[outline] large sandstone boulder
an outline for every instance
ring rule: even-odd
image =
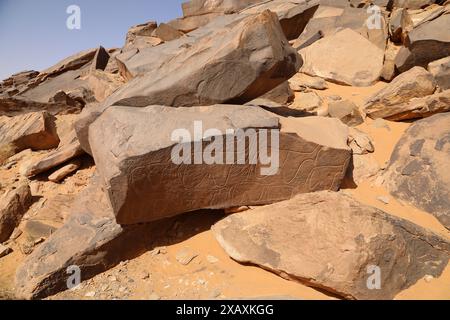
[[[255,4],[259,2],[263,2],[265,0],[221,0],[217,1],[205,0],[193,0],[182,3],[183,17],[198,16],[213,13],[229,14],[238,12],[242,9],[248,6]]]
[[[416,122],[407,131],[398,143],[392,155],[385,180],[388,188],[393,195],[410,203],[434,215],[446,228],[450,230],[450,176],[448,168],[450,156],[450,112],[436,115]]]
[[[427,67],[428,63],[446,57],[450,55],[450,34],[448,31],[450,23],[450,14],[443,14],[435,19],[424,23],[413,29],[408,35],[406,41],[406,47],[402,48],[396,58],[396,65],[399,71],[403,72],[408,70],[415,66]]]
[[[255,264],[289,279],[322,289],[345,298],[356,299],[392,299],[401,291],[409,287],[427,275],[438,277],[446,267],[450,256],[450,242],[410,222],[390,215],[378,209],[364,205],[345,194],[324,191],[316,193],[299,195],[291,200],[232,215],[217,223],[213,228],[216,238],[228,254],[238,262]],[[379,283],[374,279],[379,275]]]
[[[65,224],[51,235],[45,242],[35,249],[32,253],[18,269],[16,275],[16,294],[18,298],[36,299],[45,297],[68,289],[69,278],[73,273],[73,269],[68,267],[79,266],[81,279],[84,281],[115,266],[122,261],[132,259],[153,248],[158,242],[167,241],[167,235],[177,220],[173,219],[129,226],[122,226],[117,223],[106,196],[95,176],[90,186],[83,191],[67,213],[68,218]],[[200,217],[206,220],[213,215],[209,213]]]
[[[345,29],[331,36],[326,37],[299,51],[303,59],[304,63],[301,72],[314,76],[318,76],[331,81],[356,86],[368,86],[376,82],[379,78],[383,69],[384,51],[377,47],[358,33],[350,29]],[[324,52],[328,52],[325,59]]]
[[[351,153],[347,145],[348,128],[335,119],[323,118],[282,119],[280,133],[278,118],[259,108],[250,106],[217,105],[206,107],[178,108],[155,106],[144,108],[110,107],[90,126],[89,141],[99,173],[105,184],[118,224],[132,224],[156,220],[199,209],[220,209],[246,205],[260,205],[288,199],[296,194],[321,190],[337,190],[345,174]],[[265,140],[270,151],[255,149],[257,138],[262,146]],[[180,129],[185,131],[180,145],[177,134]],[[194,127],[200,120],[204,134]],[[247,139],[239,133],[239,129],[248,134]],[[276,147],[278,134],[279,148]],[[266,154],[271,159],[264,159]],[[245,129],[253,129],[253,133]],[[234,130],[234,134],[226,130]]]
[[[25,149],[41,150],[54,148],[58,146],[59,142],[59,138],[57,134],[54,119],[51,115],[45,112],[35,112],[13,117],[0,116],[0,163],[10,156]]]
[[[369,117],[374,119],[394,115],[392,114],[404,112],[403,110],[399,110],[397,106],[408,102],[413,98],[421,98],[433,94],[436,89],[436,82],[434,79],[433,75],[423,68],[421,67],[415,67],[410,70],[398,76],[388,85],[370,97],[368,99],[365,105],[365,111]]]
[[[25,214],[32,202],[32,198],[29,186],[25,183],[21,183],[21,184],[13,189],[9,190],[4,194],[0,197],[0,243],[7,241],[15,229],[19,224],[24,214]]]

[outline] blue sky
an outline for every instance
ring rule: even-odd
[[[164,22],[182,16],[181,3],[187,0],[44,0],[0,0],[0,81],[14,73],[25,70],[42,70],[54,64],[60,60],[77,52],[102,45],[106,47],[121,47],[124,43],[127,30],[130,26],[153,20]],[[66,12],[67,7],[71,5],[78,5],[81,10],[81,30],[69,30],[66,26],[66,21],[69,16]]]

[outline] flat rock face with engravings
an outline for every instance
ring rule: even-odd
[[[347,169],[351,153],[347,146],[348,128],[337,120],[317,117],[298,119],[281,119],[281,132],[278,132],[279,119],[263,109],[249,106],[217,105],[206,107],[177,108],[154,106],[144,108],[110,107],[91,125],[89,139],[96,165],[105,184],[118,224],[131,224],[151,221],[199,209],[220,209],[246,205],[260,205],[288,199],[299,193],[323,190],[337,190]],[[225,147],[229,129],[238,130],[255,129],[255,134],[244,142],[244,137],[236,134],[230,141],[236,145],[231,148]],[[188,135],[179,145],[176,129],[185,129]],[[194,123],[201,121],[203,133],[196,133]],[[262,150],[260,141],[267,141],[267,150]],[[174,154],[188,160],[182,162],[173,157]],[[275,156],[276,146],[279,142],[279,157]],[[262,160],[261,154],[270,157]]]
[[[213,228],[216,238],[224,249],[233,259],[243,263],[252,263],[274,272],[288,279],[301,282],[349,299],[392,299],[401,291],[409,287],[428,274],[437,277],[441,275],[449,260],[450,254],[450,242],[408,221],[390,215],[378,209],[361,204],[346,194],[323,191],[299,195],[291,200],[232,215],[218,222]]]

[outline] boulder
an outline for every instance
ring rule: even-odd
[[[299,51],[303,59],[304,63],[301,72],[314,76],[318,76],[333,82],[355,86],[369,86],[376,82],[379,78],[383,69],[384,51],[377,47],[358,33],[350,29],[345,29],[331,36],[326,37]],[[323,56],[324,51],[328,53],[325,60]]]
[[[153,31],[152,35],[153,37],[161,39],[163,41],[170,41],[174,40],[183,36],[183,33],[181,32],[169,25],[164,23],[162,23]]]
[[[364,122],[364,117],[360,110],[359,110],[358,106],[351,101],[347,100],[343,100],[339,101],[335,101],[329,102],[328,107],[328,113],[331,117],[336,118],[340,120],[345,124],[351,127],[358,126]]]
[[[392,82],[369,98],[368,99],[365,104],[365,111],[369,117],[374,119],[394,114],[399,111],[398,106],[409,102],[413,98],[421,98],[433,94],[436,89],[436,83],[431,73],[421,67],[415,67],[410,70],[396,77]]]
[[[391,157],[385,179],[387,187],[394,196],[408,202],[433,215],[448,229],[450,229],[450,177],[448,166],[450,155],[450,113],[440,114],[415,122],[405,133],[398,143]]]
[[[21,183],[20,185],[8,191],[0,197],[0,243],[7,241],[13,232],[15,228],[19,225],[23,216],[26,212],[30,206],[32,202],[32,198],[29,186],[25,183]]]
[[[211,13],[198,16],[193,16],[182,18],[175,19],[168,22],[167,24],[173,28],[180,31],[184,33],[188,33],[193,31],[208,24],[217,17],[221,15],[221,13]]]
[[[450,89],[450,57],[447,57],[442,59],[432,62],[428,65],[428,70],[434,77],[439,87],[444,90]]]
[[[139,37],[151,37],[153,32],[157,27],[157,22],[153,21],[149,21],[149,22],[141,24],[131,27],[128,31],[126,36],[125,47],[126,48],[132,45],[138,36]]]
[[[41,159],[28,165],[21,170],[21,174],[29,178],[58,166],[64,163],[85,153],[82,148],[74,131],[73,131],[70,137],[65,141],[55,150],[51,152],[47,155]]]
[[[20,298],[33,299],[44,298],[48,296],[68,289],[69,278],[74,272],[73,266],[79,266],[81,273],[81,280],[84,281],[115,266],[121,262],[134,258],[153,248],[158,241],[167,241],[167,235],[175,223],[181,223],[174,219],[164,220],[148,224],[141,224],[129,226],[121,226],[116,221],[114,215],[98,180],[95,176],[90,186],[83,191],[69,210],[68,218],[65,224],[55,232],[42,244],[34,250],[17,270],[16,275],[16,296]],[[206,220],[213,215],[209,213],[199,217]]]
[[[236,13],[248,6],[259,3],[260,2],[264,2],[264,0],[221,0],[217,1],[201,0],[193,0],[182,3],[183,16],[185,17],[197,16],[201,16],[207,14],[215,13],[226,14]]]
[[[48,180],[57,183],[61,182],[65,178],[79,169],[81,165],[81,162],[77,160],[74,160],[69,163],[65,165],[51,174],[50,176],[49,174]]]
[[[58,146],[59,142],[59,138],[57,134],[54,119],[54,117],[45,112],[35,112],[13,117],[0,116],[0,163],[12,155],[25,149],[42,150],[54,148]],[[3,154],[3,150],[10,150],[12,154]]]
[[[326,116],[328,112],[323,100],[318,94],[312,91],[302,92],[297,94],[294,103],[289,107],[297,110],[303,111],[311,115],[315,115]]]
[[[283,31],[288,40],[293,40],[299,37],[299,36],[318,8],[320,0],[295,0],[291,1],[279,0],[273,0],[271,1],[266,1],[259,4],[256,4],[240,11],[241,14],[255,14],[260,13],[266,10],[269,10],[277,14],[279,20]]]
[[[98,171],[107,191],[117,222],[121,224],[133,224],[152,221],[199,209],[220,209],[250,205],[261,205],[291,198],[294,194],[322,190],[337,190],[346,171],[351,152],[347,145],[347,127],[335,119],[314,117],[298,119],[281,119],[281,133],[278,118],[259,108],[250,106],[217,105],[205,107],[179,108],[151,106],[145,108],[113,107],[107,109],[90,127],[89,142]],[[271,151],[256,148],[257,138],[260,146],[266,145]]]
[[[404,72],[416,66],[423,66],[425,69],[430,62],[446,57],[450,55],[450,34],[448,31],[448,27],[450,24],[450,14],[442,14],[442,15],[433,20],[423,23],[409,32],[406,41],[406,46],[401,49],[396,58],[396,67],[400,72]]]
[[[389,23],[389,27],[390,39],[395,43],[404,43],[408,33],[413,29],[413,22],[407,10],[403,8],[397,8],[392,11]]]
[[[158,104],[172,106],[186,106],[221,103],[234,101],[244,103],[260,96],[273,89],[295,74],[301,64],[301,60],[293,49],[288,43],[281,30],[280,25],[275,14],[266,11],[260,14],[243,19],[238,23],[227,28],[216,30],[215,34],[203,37],[183,49],[179,49],[177,54],[167,56],[168,61],[163,59],[154,64],[156,68],[151,70],[149,64],[145,68],[145,74],[131,80],[106,100],[105,105],[120,105],[141,107],[153,104]],[[145,55],[152,51],[143,51],[134,57]],[[158,46],[159,50],[164,50],[168,47]]]
[[[91,65],[91,70],[105,70],[105,69],[108,64],[110,57],[109,53],[101,46],[96,50],[96,52]]]
[[[216,238],[227,253],[237,262],[254,264],[271,271],[287,279],[300,282],[348,299],[393,299],[398,293],[414,284],[427,275],[440,276],[448,263],[450,255],[450,242],[408,221],[393,216],[373,207],[363,205],[347,194],[324,191],[314,193],[299,195],[291,200],[232,215],[218,222],[212,228]]]

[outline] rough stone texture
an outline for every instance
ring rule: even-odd
[[[13,117],[0,116],[0,163],[6,159],[2,155],[2,149],[10,149],[12,153],[9,156],[28,148],[35,150],[51,149],[57,147],[59,143],[59,138],[57,134],[54,119],[51,115],[45,112],[35,112]]]
[[[75,132],[72,132],[70,137],[55,150],[50,153],[43,158],[26,166],[22,171],[21,174],[29,178],[58,166],[84,153],[76,136]]]
[[[279,168],[269,169],[270,165],[252,164],[248,159],[251,152],[249,145],[257,146],[247,140],[244,149],[227,150],[226,146],[217,152],[214,162],[210,165],[200,160],[198,164],[190,164],[202,153],[193,151],[203,147],[203,153],[210,154],[215,147],[210,138],[193,137],[194,121],[202,121],[203,130],[215,128],[221,132],[211,133],[215,141],[225,141],[226,129],[242,129],[253,128],[257,130],[252,140],[265,137],[270,147],[272,131],[279,128],[278,118],[259,108],[247,106],[217,105],[208,107],[176,108],[153,106],[143,108],[111,107],[91,125],[89,137],[90,144],[99,173],[105,184],[118,224],[131,224],[151,221],[199,209],[221,209],[245,205],[260,205],[288,199],[298,193],[322,190],[337,190],[348,166],[351,152],[347,145],[347,127],[335,119],[323,118],[281,119],[282,128],[279,139]],[[191,133],[191,139],[182,142],[182,146],[191,148],[184,156],[196,153],[187,163],[175,164],[171,158],[171,152],[185,153],[176,150],[177,142],[172,141],[172,132],[183,127]],[[237,164],[237,155],[245,153],[245,164]],[[236,144],[244,142],[242,138],[232,137]],[[225,160],[232,155],[232,161]],[[260,129],[269,129],[261,133]]]
[[[401,48],[401,46],[395,44],[389,40],[388,41],[388,42],[385,53],[383,69],[381,75],[382,79],[386,80],[386,81],[390,82],[395,78],[397,73],[395,64],[395,60],[398,53]]]
[[[384,52],[358,33],[350,29],[345,29],[333,35],[322,39],[309,46],[299,51],[303,59],[304,63],[301,72],[314,76],[318,76],[331,81],[356,86],[369,86],[378,80],[381,74],[383,66]],[[328,53],[326,59],[324,57],[324,51]]]
[[[151,37],[152,33],[157,27],[157,23],[155,21],[151,21],[146,23],[137,25],[130,28],[127,33],[126,38],[125,44],[125,48],[132,46],[135,41],[138,37]]]
[[[149,224],[141,224],[129,226],[122,226],[117,223],[105,195],[95,177],[92,184],[80,195],[71,208],[67,221],[63,226],[50,236],[48,240],[34,250],[24,263],[18,269],[16,275],[16,294],[18,298],[36,299],[45,297],[67,289],[67,280],[71,273],[67,274],[67,267],[75,265],[81,268],[81,280],[84,281],[100,273],[105,271],[123,261],[134,258],[156,246],[153,242],[164,236],[164,238],[177,220],[172,219],[159,221]],[[209,215],[203,215],[204,220]]]
[[[450,242],[410,222],[390,215],[378,209],[363,205],[344,193],[324,192],[299,195],[292,200],[232,215],[218,222],[213,228],[216,238],[228,254],[239,262],[256,264],[289,279],[298,281],[350,299],[392,299],[401,291],[411,286],[426,275],[439,276],[447,265],[450,254]],[[379,266],[381,273],[381,288],[377,290],[369,290],[367,286],[368,279],[373,272],[368,273],[369,266]]]
[[[96,52],[91,65],[91,70],[105,70],[105,69],[108,64],[110,57],[109,53],[101,46],[96,50]]]
[[[39,102],[30,100],[19,96],[13,96],[15,97],[0,98],[0,116],[14,116],[19,115],[30,112],[45,111],[53,115],[66,114],[81,113],[81,105],[69,106],[65,104],[43,102]]]
[[[450,89],[450,57],[447,57],[442,59],[432,62],[428,65],[428,70],[434,77],[439,87],[444,90]]]
[[[302,73],[298,73],[289,79],[289,83],[294,91],[305,91],[306,88],[314,89],[319,90],[324,90],[328,88],[328,86],[327,82],[323,79],[319,77],[313,77]]]
[[[448,168],[450,156],[450,112],[433,116],[416,122],[407,131],[398,143],[392,155],[386,175],[387,187],[393,195],[410,203],[434,215],[446,228],[450,230],[450,176]]]
[[[263,2],[240,11],[241,14],[251,14],[260,13],[266,10],[269,10],[277,14],[279,20],[285,35],[288,40],[293,40],[299,37],[299,36],[303,31],[305,27],[318,8],[319,2],[318,0],[293,0],[291,1],[277,0]]]
[[[160,39],[164,41],[170,41],[174,40],[183,36],[183,33],[181,32],[169,25],[164,23],[162,23],[153,31],[152,36]]]
[[[442,92],[421,98],[412,98],[409,102],[392,106],[388,109],[385,109],[368,115],[372,118],[382,118],[393,121],[400,121],[414,119],[425,118],[435,114],[450,111],[450,89]]]
[[[413,26],[413,23],[409,15],[407,10],[403,8],[397,8],[392,11],[389,23],[389,31],[391,40],[395,43],[404,43],[408,32],[412,30]]]
[[[288,82],[286,81],[274,89],[272,90],[260,97],[262,99],[267,99],[283,105],[285,105],[291,102],[295,99],[295,94],[291,88]]]
[[[308,113],[312,115],[316,115],[327,116],[328,112],[324,103],[323,99],[315,92],[311,91],[312,92],[304,92],[297,94],[297,98],[291,106],[290,104],[290,108],[303,111]]]
[[[64,178],[73,173],[79,169],[81,165],[81,161],[74,160],[57,170],[48,177],[48,180],[57,183],[61,182]]]
[[[358,126],[364,122],[364,117],[356,104],[351,101],[347,100],[337,101],[329,102],[328,107],[328,112],[331,117],[337,118],[347,125],[351,127]]]
[[[428,63],[446,57],[450,55],[450,32],[448,32],[448,27],[450,24],[450,14],[444,14],[439,17],[431,21],[428,21],[413,29],[408,35],[406,41],[406,47],[402,48],[396,58],[396,66],[400,72],[404,72],[415,66],[427,67]]]
[[[413,98],[419,98],[434,94],[436,87],[436,83],[431,73],[421,67],[415,67],[410,70],[396,77],[391,83],[368,99],[365,105],[365,111],[369,117],[374,119],[377,118],[384,117],[388,114],[391,115],[397,111],[398,106],[408,102]]]
[[[153,104],[158,104],[172,106],[185,106],[215,104],[230,101],[247,102],[273,89],[295,74],[301,64],[301,60],[283,35],[275,14],[267,11],[259,15],[246,18],[233,27],[217,30],[214,35],[203,37],[168,60],[159,61],[160,68],[152,70],[148,70],[145,74],[130,81],[105,101],[105,105],[147,106]]]
[[[28,185],[24,183],[22,183],[14,189],[7,191],[0,199],[0,243],[7,241],[15,229],[19,224],[23,216],[28,209],[32,202],[32,199],[30,189]]]

